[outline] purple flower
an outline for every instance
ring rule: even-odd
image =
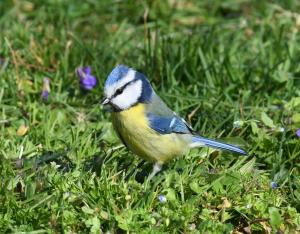
[[[270,183],[270,187],[273,189],[277,189],[279,187],[278,183],[277,183],[273,181]]]
[[[50,92],[50,79],[48,78],[44,78],[43,81],[43,86],[42,93],[41,95],[44,100],[48,100],[48,99]]]
[[[91,90],[95,87],[97,83],[97,79],[91,73],[91,68],[87,66],[85,67],[79,67],[76,69],[76,73],[79,78],[79,80],[81,88],[85,89],[86,90]]]
[[[296,134],[300,139],[300,130],[299,128],[296,132]]]
[[[159,195],[158,198],[161,203],[163,203],[167,202],[167,198],[163,195]]]

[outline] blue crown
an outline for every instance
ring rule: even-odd
[[[124,77],[125,77],[130,70],[132,70],[134,69],[128,67],[128,66],[123,65],[119,65],[115,67],[109,75],[105,83],[105,88],[106,88],[114,84],[119,81]],[[142,82],[142,93],[139,100],[141,102],[145,103],[150,102],[153,91],[151,86],[149,82],[144,74],[134,70],[135,71],[135,76],[134,80],[141,80]]]
[[[126,75],[130,69],[130,68],[124,65],[117,65],[119,66],[115,67],[109,75],[105,83],[105,87],[110,86],[119,81],[122,77],[126,76]]]

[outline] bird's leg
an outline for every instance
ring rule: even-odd
[[[157,173],[161,171],[162,167],[162,164],[161,164],[157,162],[153,165],[153,169],[152,172],[148,177],[145,184],[144,185],[144,190],[146,191],[148,187],[148,185],[151,180]]]
[[[152,173],[149,175],[147,180],[150,181],[157,173],[161,171],[162,167],[162,164],[156,162],[153,167]]]

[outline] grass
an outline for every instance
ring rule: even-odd
[[[300,36],[300,4],[297,0],[275,1],[191,1],[185,0],[171,1],[121,1],[37,0],[19,1],[1,0],[0,5],[0,183],[0,233],[98,233],[103,232],[120,233],[124,232],[161,233],[165,232],[182,233],[238,233],[294,233],[300,230],[300,160],[300,143],[295,133],[300,125],[300,48],[299,44]],[[242,145],[250,152],[247,158],[223,152],[205,149],[194,150],[189,154],[166,165],[164,172],[158,175],[145,190],[138,178],[139,171],[152,169],[150,163],[140,169],[136,169],[139,159],[121,145],[111,127],[109,113],[104,112],[98,103],[102,95],[103,83],[110,71],[118,63],[126,64],[145,73],[161,97],[176,111],[185,118],[203,135]],[[90,65],[99,82],[95,89],[88,93],[81,93],[74,70],[81,65]],[[48,102],[41,99],[43,77],[51,79],[51,92]],[[125,180],[126,174],[135,169],[135,175]],[[270,182],[277,182],[278,188],[272,189]],[[165,196],[167,202],[160,202],[159,195]]]

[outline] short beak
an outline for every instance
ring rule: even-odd
[[[101,104],[104,105],[108,104],[110,101],[111,100],[105,97],[106,98],[102,99]]]

